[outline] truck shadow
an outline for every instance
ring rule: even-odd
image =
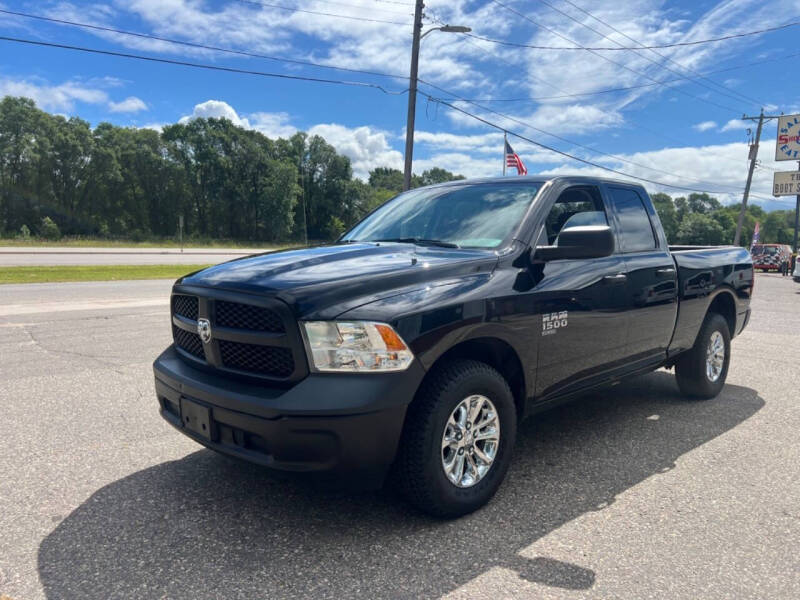
[[[38,556],[39,575],[48,598],[88,598],[368,597],[439,597],[495,567],[512,569],[526,580],[568,589],[589,589],[598,575],[588,566],[561,562],[547,557],[525,558],[518,553],[539,538],[588,511],[603,510],[622,492],[650,476],[673,469],[677,458],[729,430],[756,413],[765,404],[754,390],[729,384],[716,400],[692,403],[680,398],[671,373],[655,372],[546,413],[522,424],[514,462],[504,485],[489,506],[467,517],[451,522],[433,520],[412,511],[390,492],[362,493],[326,492],[302,482],[277,480],[260,469],[201,450],[182,459],[146,469],[101,488],[71,514],[41,543]]]

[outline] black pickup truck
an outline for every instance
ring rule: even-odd
[[[411,190],[381,206],[331,245],[257,255],[214,266],[178,279],[171,295],[171,321],[174,343],[154,361],[156,391],[162,417],[186,435],[212,449],[280,470],[315,472],[379,487],[388,476],[417,508],[439,516],[457,516],[474,510],[488,501],[501,484],[510,462],[519,420],[589,390],[662,367],[674,367],[679,388],[687,397],[710,398],[720,393],[728,371],[731,339],[747,325],[755,276],[749,252],[737,247],[668,247],[660,221],[644,188],[629,183],[585,177],[517,177],[461,181]]]

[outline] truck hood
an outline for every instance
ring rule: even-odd
[[[276,297],[288,303],[294,310],[297,317],[316,318],[333,318],[345,311],[370,302],[421,287],[451,283],[464,276],[492,271],[497,262],[496,252],[486,250],[441,248],[401,243],[352,243],[274,252],[245,257],[204,269],[181,278],[177,283],[181,285],[209,287],[253,294]]]

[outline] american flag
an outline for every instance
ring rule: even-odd
[[[759,243],[760,235],[759,226],[759,222],[756,222],[755,226],[750,250],[752,251],[753,246],[758,243]]]
[[[518,175],[527,175],[527,169],[518,154],[515,153],[509,143],[505,140],[505,158],[507,167],[513,167],[517,169]]]

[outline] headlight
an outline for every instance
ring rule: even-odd
[[[381,323],[365,322],[308,321],[302,323],[313,366],[319,372],[381,372],[406,370],[413,360],[413,355],[405,343],[390,325]]]

